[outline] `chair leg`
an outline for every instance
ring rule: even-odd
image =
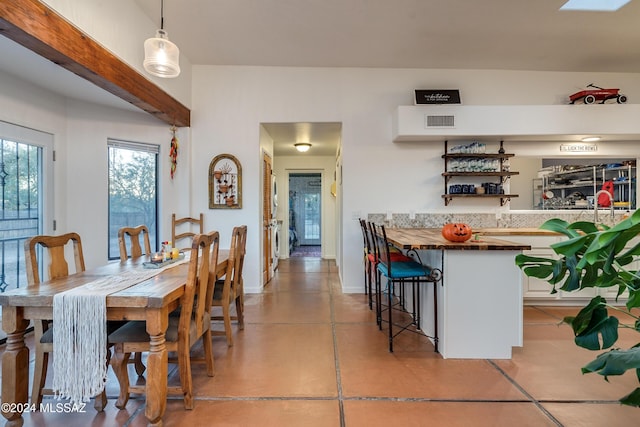
[[[127,366],[130,353],[119,352],[116,349],[111,359],[111,365],[120,387],[120,391],[119,396],[115,404],[117,408],[121,409],[125,408],[129,398],[129,380]]]
[[[39,408],[42,401],[42,391],[45,385],[46,378],[48,367],[48,360],[49,352],[43,351],[38,342],[36,344],[36,349],[33,383],[32,387],[31,402],[35,407]],[[39,342],[39,337],[35,337]]]
[[[381,317],[381,307],[382,305],[381,300],[382,296],[381,287],[381,278],[380,273],[376,270],[375,279],[376,304],[376,320],[378,327],[379,325],[379,330],[382,330],[381,323],[382,322]]]
[[[134,356],[134,362],[135,370],[139,377],[142,376],[146,369],[146,367],[142,361],[142,353],[140,352],[136,352]]]
[[[206,363],[207,375],[212,378],[215,374],[215,365],[212,346],[212,334],[210,328],[203,334],[202,338],[204,354],[205,362]]]
[[[180,377],[180,381],[184,398],[184,407],[189,410],[193,409],[193,392],[192,377],[190,361],[190,357],[188,345],[182,346],[178,349],[178,360]]]
[[[433,283],[433,288],[434,310],[434,340],[435,352],[439,352],[439,348],[438,345],[439,341],[438,334],[438,312],[437,307],[438,309],[437,298],[437,288],[438,282],[436,281],[434,282]]]
[[[389,352],[393,352],[393,334],[392,311],[393,285],[393,281],[389,278],[388,287],[388,320],[389,326],[388,324],[389,334]]]
[[[107,399],[106,390],[103,390],[99,395],[95,397],[94,405],[94,409],[98,412],[103,412],[108,400]]]
[[[366,276],[365,278],[368,289],[369,307],[371,311],[373,309],[372,304],[373,297],[372,296],[372,276],[371,265],[372,264],[367,261],[366,270]]]
[[[236,309],[238,324],[238,329],[243,331],[244,327],[244,295],[242,294],[236,297]]]
[[[364,263],[364,274],[365,284],[364,288],[365,292],[365,295],[367,295],[368,289],[367,283],[368,285],[367,278],[367,261],[366,256],[365,254]],[[369,291],[369,296],[370,294],[370,289]]]
[[[94,407],[97,412],[103,412],[105,407],[107,403],[107,398],[106,391],[104,388],[103,390],[99,395],[95,397],[94,403]],[[109,348],[107,348],[107,356],[105,362],[107,369],[108,369],[110,362],[111,353]]]
[[[230,305],[225,303],[222,308],[224,325],[227,342],[229,347],[233,346],[233,341],[231,324]]]
[[[420,283],[414,281],[413,285],[414,289],[414,302],[413,304],[414,318],[417,330],[421,330],[421,319],[420,296]]]

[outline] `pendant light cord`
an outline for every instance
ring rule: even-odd
[[[164,16],[163,12],[164,6],[164,0],[161,0],[161,24],[160,29],[163,30],[164,28]]]

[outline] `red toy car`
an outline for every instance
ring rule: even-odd
[[[570,105],[582,99],[585,104],[592,104],[598,101],[603,104],[610,99],[616,99],[617,103],[625,103],[627,99],[626,95],[619,94],[619,89],[617,88],[604,89],[589,83],[588,87],[595,88],[580,91],[570,95]]]

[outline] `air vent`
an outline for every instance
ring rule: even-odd
[[[450,128],[455,127],[455,116],[451,115],[425,115],[425,128]]]

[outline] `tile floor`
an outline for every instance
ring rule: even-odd
[[[570,328],[557,325],[561,317],[577,310],[571,308],[551,307],[525,307],[525,347],[514,349],[513,360],[442,360],[427,340],[413,334],[401,334],[394,343],[395,353],[388,353],[385,332],[380,332],[362,294],[341,294],[335,262],[313,258],[292,258],[281,263],[275,278],[261,295],[248,295],[246,299],[246,329],[235,333],[235,345],[228,349],[223,336],[215,337],[216,377],[208,378],[202,365],[193,366],[194,385],[197,398],[194,410],[184,411],[181,399],[171,398],[167,406],[164,426],[319,426],[323,427],[428,426],[603,426],[610,427],[640,425],[640,410],[618,405],[617,399],[635,388],[639,384],[635,376],[612,377],[608,383],[595,374],[582,375],[579,368],[596,355],[573,345]],[[133,398],[122,412],[112,405],[119,387],[112,376],[106,386],[110,401],[105,412],[97,414],[90,404],[85,413],[66,414],[46,413],[25,414],[24,426],[145,426],[143,397]],[[622,333],[621,346],[634,345],[635,333]],[[174,369],[170,381],[177,382],[177,373]]]

